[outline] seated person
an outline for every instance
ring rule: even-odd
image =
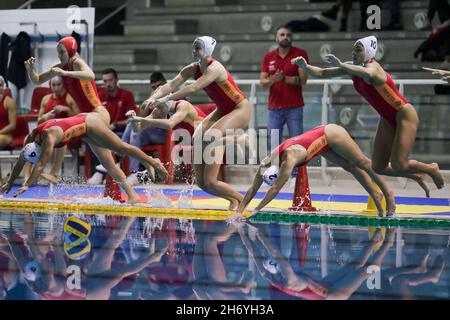
[[[162,128],[153,127],[142,130],[132,130],[132,126],[128,123],[123,131],[122,137],[122,141],[126,142],[139,148],[141,148],[146,145],[151,145],[164,144],[166,141],[166,136],[167,130]],[[139,163],[136,159],[130,158],[130,170],[131,174],[127,177],[128,181],[131,185],[135,185],[139,184],[138,173],[140,170]],[[88,181],[87,183],[93,185],[101,184],[104,179],[106,170],[100,165],[96,165],[96,171]],[[153,72],[150,78],[151,91],[155,90],[167,82],[162,73],[161,72]],[[146,108],[140,110],[139,115],[144,117],[150,114],[150,110]],[[128,111],[134,109],[134,105],[132,109],[128,109],[124,114]],[[105,77],[110,75],[102,75]]]
[[[0,75],[0,151],[7,147],[9,147],[13,140],[12,133],[16,127],[16,104],[12,98],[6,95],[6,83],[3,77]],[[0,183],[3,183],[1,171],[1,165],[0,167]]]
[[[61,76],[56,76],[50,80],[50,86],[52,93],[47,95],[42,98],[38,115],[38,125],[50,119],[71,117],[81,112],[80,111],[73,98],[65,91]],[[65,146],[61,148],[55,149],[52,161],[51,160],[52,166],[48,174],[42,174],[42,177],[46,178],[50,175],[50,179],[53,180],[58,179],[67,147]],[[25,179],[29,178],[31,171],[31,163],[27,163],[24,168],[25,172]]]

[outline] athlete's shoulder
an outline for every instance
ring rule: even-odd
[[[46,95],[42,98],[41,103],[45,103],[44,104],[48,103],[48,102],[53,95],[53,93],[50,93]]]
[[[7,107],[15,108],[16,107],[16,103],[14,99],[13,99],[9,96],[5,96],[4,101],[4,106]]]

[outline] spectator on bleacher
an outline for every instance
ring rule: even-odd
[[[302,69],[297,66],[292,64],[291,60],[298,57],[302,57],[309,61],[307,52],[305,50],[292,46],[292,34],[290,29],[285,26],[281,26],[277,30],[275,39],[279,47],[267,53],[263,58],[260,77],[260,85],[264,88],[269,88],[268,115],[268,125],[270,144],[270,150],[272,150],[281,143],[283,136],[283,129],[286,123],[289,133],[289,137],[293,137],[303,133],[303,110],[304,102],[302,92],[302,86],[306,84],[308,76]]]
[[[13,139],[12,133],[16,127],[16,104],[13,99],[5,94],[6,84],[4,78],[0,75],[0,151],[10,146]],[[0,167],[0,183],[2,181],[1,166]]]
[[[201,125],[194,135],[194,141],[202,141],[202,145],[195,146],[204,150],[213,143],[218,143],[222,144],[213,148],[215,154],[210,159],[194,165],[195,176],[197,184],[205,191],[230,201],[229,210],[235,210],[244,197],[228,184],[217,179],[225,150],[224,143],[227,135],[232,135],[229,131],[242,130],[248,126],[253,112],[253,106],[235,83],[232,77],[221,63],[211,57],[217,43],[215,39],[209,36],[196,37],[192,45],[192,54],[194,61],[183,68],[173,80],[162,86],[146,101],[146,105],[154,106],[158,103],[164,103],[171,100],[178,100],[203,89],[211,100],[216,104],[217,108],[203,120]],[[192,77],[194,82],[179,89],[179,87]],[[212,142],[202,138],[215,135],[217,141]]]
[[[164,144],[166,141],[166,134],[168,130],[156,127],[148,128],[141,130],[133,130],[132,124],[128,123],[126,126],[122,136],[122,141],[123,141],[139,148],[141,148],[146,145]],[[134,186],[135,185],[139,184],[139,178],[140,164],[138,160],[131,157],[129,163],[130,174],[127,178],[128,183]],[[97,165],[96,170],[92,176],[87,182],[89,184],[95,185],[103,183],[106,171],[102,165]],[[155,90],[160,86],[166,83],[166,80],[161,72],[155,72],[151,74],[150,79],[151,92]],[[149,109],[141,107],[139,116],[144,117],[149,115]]]
[[[48,120],[56,118],[65,118],[73,116],[81,112],[72,97],[65,91],[61,76],[55,76],[50,81],[50,87],[52,92],[42,98],[38,115],[38,125]],[[51,170],[48,174],[44,173],[41,176],[46,179],[49,178],[53,181],[58,179],[64,158],[65,153],[67,149],[65,145],[63,148],[59,148],[54,150]],[[24,168],[26,181],[29,177],[31,172],[31,164],[27,163]]]
[[[352,55],[353,61],[349,63],[343,62],[334,55],[327,55],[326,60],[330,64],[330,68],[321,68],[310,65],[301,57],[292,61],[314,77],[325,78],[330,78],[347,75],[351,77],[355,90],[368,101],[371,106],[378,112],[381,117],[375,137],[372,159],[373,170],[379,174],[409,178],[417,182],[424,190],[428,198],[430,191],[424,180],[424,176],[429,174],[438,189],[444,188],[444,181],[439,169],[439,165],[435,162],[431,163],[425,163],[408,159],[414,144],[419,124],[419,119],[416,111],[406,98],[398,91],[392,78],[380,65],[375,59],[378,43],[376,37],[370,36],[358,40],[353,44]]]

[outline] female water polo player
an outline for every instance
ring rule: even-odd
[[[44,72],[38,74],[35,70],[36,59],[32,57],[25,62],[25,66],[30,77],[34,84],[41,84],[56,76],[61,76],[63,80],[64,89],[70,94],[75,101],[81,112],[90,112],[94,111],[99,113],[104,123],[109,125],[110,119],[110,115],[100,101],[95,83],[95,74],[87,64],[81,58],[77,56],[78,45],[74,37],[66,37],[58,41],[57,51],[60,62]]]
[[[193,57],[196,61],[188,65],[170,82],[158,88],[146,102],[146,106],[153,106],[157,103],[180,99],[203,89],[212,101],[217,105],[217,109],[205,118],[194,134],[194,141],[203,141],[202,136],[212,136],[216,137],[218,132],[225,139],[227,129],[232,130],[244,128],[249,124],[252,112],[252,105],[235,83],[231,76],[221,63],[211,57],[217,41],[209,36],[203,36],[195,39],[193,43]],[[201,164],[194,163],[196,182],[200,188],[212,194],[230,200],[230,209],[236,209],[244,197],[227,184],[217,179],[224,152],[223,142],[221,147],[215,147],[213,156],[215,160],[210,163],[205,163],[204,158]],[[180,85],[192,77],[196,79],[194,83],[177,90]],[[202,150],[206,149],[207,143],[203,143]]]
[[[26,161],[35,164],[28,180],[24,181],[23,186],[14,193],[14,197],[26,191],[29,187],[35,183],[50,159],[54,148],[62,147],[71,142],[75,142],[83,139],[92,146],[100,146],[94,149],[97,157],[113,178],[118,182],[128,195],[128,203],[132,204],[139,202],[140,198],[127,181],[124,172],[115,164],[110,150],[118,154],[131,156],[137,158],[147,169],[150,173],[153,166],[164,181],[167,177],[168,173],[159,160],[146,155],[143,151],[133,146],[123,142],[101,121],[100,116],[96,113],[82,113],[69,118],[48,120],[35,128],[31,134],[27,136],[25,145],[17,161],[14,166],[8,181],[1,187],[0,192],[8,192],[12,187],[15,180],[19,175]]]
[[[231,217],[231,219],[240,217],[249,203],[253,198],[264,180],[271,187],[254,210],[254,214],[258,212],[274,198],[289,179],[293,168],[297,166],[305,165],[315,156],[320,155],[333,162],[352,174],[355,178],[373,198],[380,217],[383,216],[382,198],[384,194],[386,201],[386,217],[395,214],[395,201],[393,192],[389,189],[383,178],[373,172],[371,161],[363,153],[344,128],[334,124],[330,124],[323,126],[319,126],[301,135],[289,139],[285,141],[272,151],[271,155],[263,160],[253,182],[238,209],[238,214]],[[379,186],[382,192],[378,191],[372,184],[371,179]]]
[[[352,52],[353,63],[343,62],[333,55],[327,55],[327,62],[333,67],[329,68],[321,68],[310,65],[301,57],[291,60],[313,77],[327,78],[345,75],[351,76],[355,88],[381,116],[374,142],[372,161],[373,170],[379,174],[406,177],[417,181],[429,198],[429,190],[424,180],[424,174],[428,174],[433,180],[437,188],[441,189],[445,184],[437,163],[428,164],[414,160],[409,160],[408,158],[414,144],[419,123],[417,112],[404,96],[397,90],[391,77],[378,63],[374,58],[377,50],[377,40],[373,35],[355,41]]]

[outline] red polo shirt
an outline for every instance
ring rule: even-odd
[[[279,109],[304,106],[301,86],[288,84],[284,81],[280,81],[275,83],[270,87],[268,109]],[[285,76],[298,76],[298,66],[291,63],[291,59],[301,56],[305,58],[308,63],[309,61],[306,51],[295,47],[291,47],[286,57],[281,58],[278,53],[278,48],[267,53],[263,59],[261,71],[273,75],[278,69],[282,70]]]
[[[113,123],[118,121],[122,121],[126,119],[125,115],[128,110],[134,110],[135,106],[135,101],[132,93],[126,89],[118,88],[117,94],[114,98],[108,94],[108,91],[103,89],[99,90],[99,96],[103,106],[106,108],[110,115],[111,120],[110,123]]]

